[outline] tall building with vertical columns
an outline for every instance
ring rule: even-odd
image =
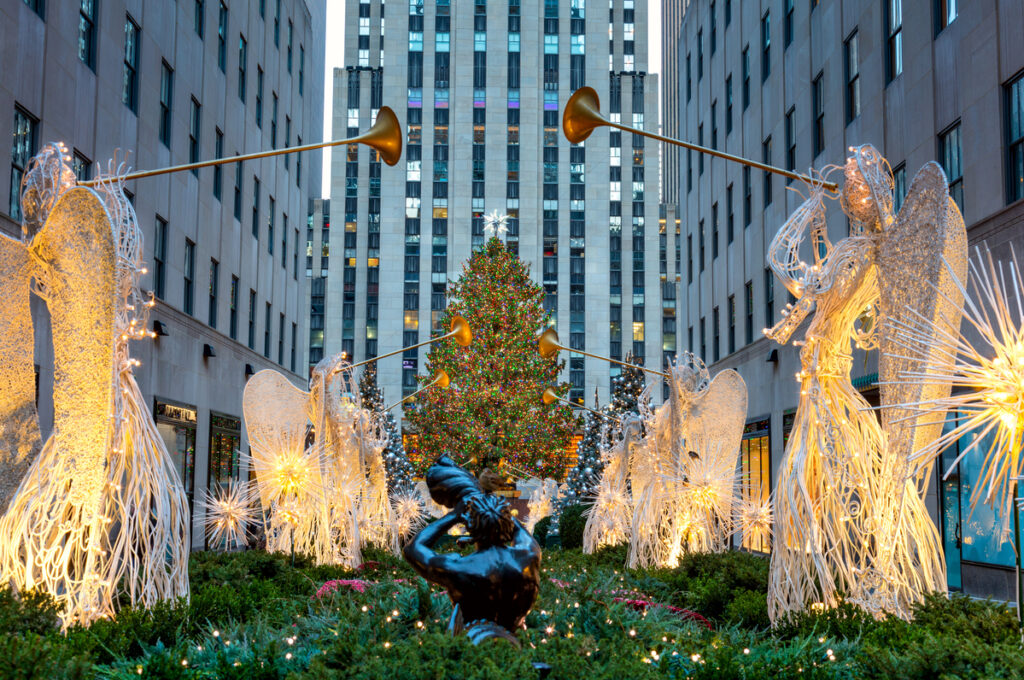
[[[818,0],[814,2],[694,0],[684,13],[677,51],[679,70],[679,134],[683,139],[798,172],[844,163],[850,146],[871,143],[891,162],[898,210],[917,171],[928,161],[938,160],[948,177],[950,194],[961,208],[971,244],[986,242],[998,258],[1007,258],[1010,243],[1024,250],[1024,44],[1018,38],[1024,19],[1022,3],[1001,0],[985,3]],[[773,236],[802,199],[794,191],[801,183],[721,160],[684,152],[678,191],[685,252],[681,301],[683,346],[704,357],[713,372],[735,367],[749,387],[748,421],[741,455],[745,492],[766,498],[783,457],[799,398],[799,347],[774,345],[760,330],[774,325],[787,301],[786,292],[767,268],[766,251]],[[928,501],[943,535],[950,587],[974,594],[1012,598],[1013,543],[999,543],[996,511],[981,503],[971,512],[968,495],[978,483],[979,455],[969,453],[944,481],[940,477],[972,438],[965,438],[937,461]],[[878,404],[877,356],[854,351],[852,381],[870,404]],[[833,243],[847,235],[847,220],[830,200],[829,235]]]
[[[456,279],[473,249],[484,243],[484,215],[493,211],[510,215],[507,243],[530,267],[533,276],[545,288],[545,305],[564,344],[620,359],[631,353],[655,368],[675,349],[674,264],[658,222],[659,161],[656,146],[639,136],[599,128],[581,145],[570,145],[561,132],[562,109],[572,93],[584,85],[596,88],[607,116],[653,132],[658,128],[657,77],[646,72],[647,4],[636,0],[592,1],[491,0],[383,3],[378,0],[348,0],[346,20],[346,69],[335,69],[333,136],[340,139],[368,126],[381,106],[392,106],[401,121],[406,151],[396,168],[385,167],[371,150],[354,146],[334,151],[331,170],[330,243],[323,353],[345,352],[357,361],[421,342],[438,332],[448,282]],[[378,377],[389,401],[416,389],[416,375],[425,373],[426,348],[380,362]],[[580,402],[596,388],[604,400],[615,368],[594,359],[566,356],[571,398]]]
[[[0,76],[0,130],[10,131],[12,142],[0,145],[0,229],[20,238],[18,193],[27,160],[49,141],[63,141],[71,152],[75,173],[84,181],[119,151],[135,169],[152,169],[318,141],[322,137],[325,0],[110,0],[70,2],[51,0],[6,0],[0,4],[0,43],[5,67]],[[134,344],[132,352],[142,363],[135,373],[193,506],[193,546],[203,546],[201,492],[246,474],[237,454],[249,448],[242,422],[242,392],[249,374],[267,367],[284,373],[299,386],[306,383],[307,315],[303,295],[306,282],[300,255],[310,197],[320,197],[321,154],[316,151],[127,181],[144,239],[144,256],[149,272],[140,283],[157,297],[150,323],[158,338]],[[53,348],[45,332],[37,333],[36,359],[40,378],[39,412],[44,434],[52,428]],[[33,301],[37,328],[47,328],[44,303]]]

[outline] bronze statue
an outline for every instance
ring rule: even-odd
[[[531,534],[513,517],[508,503],[505,499],[483,491],[475,478],[446,457],[442,457],[427,471],[426,482],[434,501],[453,510],[424,528],[405,548],[404,557],[422,577],[447,588],[454,607],[449,629],[453,634],[464,630],[475,642],[494,637],[501,637],[516,642],[510,631],[523,627],[525,617],[535,602],[539,588],[541,548]],[[469,540],[476,544],[476,551],[467,555],[434,551],[435,544],[460,522],[465,525]]]

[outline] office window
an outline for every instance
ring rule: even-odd
[[[274,197],[270,196],[268,199],[268,219],[267,246],[268,254],[273,255],[274,241],[275,243],[274,235],[276,204]]]
[[[725,123],[727,137],[731,133],[733,125],[732,119],[733,101],[732,74],[730,74],[725,80],[726,94]]]
[[[273,34],[273,40],[275,47],[279,47],[280,29],[281,0],[275,0],[275,12]]]
[[[257,71],[257,85],[255,105],[255,122],[258,128],[262,129],[263,96],[264,92],[264,71],[258,64]]]
[[[901,207],[906,195],[906,172],[905,163],[901,163],[893,169],[894,186],[893,207],[894,212],[898,212]]]
[[[139,53],[139,27],[128,15],[125,22],[125,51],[123,69],[122,101],[131,111],[138,113],[138,75]]]
[[[958,0],[935,0],[936,10],[936,19],[937,31],[941,31],[949,25],[954,22],[958,15]]]
[[[189,143],[189,163],[199,163],[200,150],[199,146],[201,126],[201,105],[193,96],[191,99],[190,124]],[[198,176],[198,169],[194,167],[191,171],[193,175]]]
[[[208,325],[212,328],[216,328],[218,318],[217,314],[219,278],[219,262],[215,259],[211,259],[210,266],[208,321]]]
[[[819,72],[812,84],[812,107],[814,119],[813,132],[813,156],[816,157],[824,151],[825,136],[824,125],[824,103],[823,72]]]
[[[698,125],[698,145],[703,147],[704,143],[704,133],[703,135],[704,128],[703,123]],[[704,154],[699,152],[698,157],[698,175],[702,175],[704,170]]]
[[[704,62],[703,55],[703,29],[697,31],[697,79],[699,83],[702,79],[703,75],[703,66]]]
[[[45,0],[24,0],[25,4],[42,19],[45,20]]]
[[[766,81],[770,74],[770,13],[766,12],[761,21],[761,45],[762,55],[761,72],[762,82]]]
[[[286,116],[285,126],[284,147],[286,148],[290,147],[291,131],[291,120],[290,116]],[[290,163],[290,158],[291,154],[284,154],[284,166],[286,170],[289,169]]]
[[[242,208],[242,163],[237,161],[236,165],[234,195],[234,204],[233,208],[234,218],[239,221],[241,221]]]
[[[280,365],[284,366],[284,342],[286,322],[284,313],[279,313],[279,320],[278,348],[277,357],[277,361]]]
[[[14,122],[12,138],[11,177],[8,214],[16,222],[21,222],[21,208],[20,197],[22,179],[25,173],[28,162],[37,151],[37,135],[38,121],[23,109],[16,106],[14,113]]]
[[[766,209],[772,203],[772,181],[773,173],[767,172],[763,172],[763,204]],[[772,159],[772,141],[770,135],[762,142],[762,162],[767,165],[771,165]]]
[[[846,79],[846,86],[845,99],[847,124],[860,115],[861,104],[860,97],[859,68],[859,50],[858,33],[856,29],[844,43],[844,63]]]
[[[205,16],[205,0],[194,0],[194,9],[193,18],[194,30],[201,40],[204,38]]]
[[[950,195],[957,204],[962,213],[964,209],[963,196],[961,129],[959,121],[941,134],[939,139],[940,145],[940,159],[948,180]]]
[[[687,259],[688,265],[687,269],[688,275],[688,283],[693,283],[693,238],[692,234],[687,234]]]
[[[295,153],[296,159],[296,166],[295,181],[296,187],[300,187],[302,174],[302,153]],[[302,140],[301,136],[297,136],[297,140],[296,145],[302,147]]]
[[[785,123],[786,165],[787,170],[794,171],[796,166],[796,150],[795,127],[795,107],[791,107],[786,114]],[[787,184],[793,182],[792,178],[787,178]]]
[[[300,45],[299,58],[299,70],[298,87],[300,96],[302,96],[304,92],[304,65],[305,57],[304,46]]]
[[[728,334],[727,338],[728,348],[728,353],[731,354],[736,351],[736,309],[735,296],[731,294],[728,298],[728,306],[727,310],[728,316]]]
[[[186,238],[185,249],[185,258],[183,270],[184,275],[183,286],[184,290],[183,299],[183,311],[190,316],[194,313],[194,288],[195,266],[195,243]]]
[[[231,279],[230,298],[229,302],[230,306],[229,315],[229,337],[233,340],[237,340],[238,306],[239,280],[237,276],[232,275]]]
[[[95,70],[96,32],[96,0],[80,0],[78,52],[79,59],[91,69]]]
[[[271,343],[272,329],[271,325],[272,321],[272,306],[270,302],[266,302],[265,311],[264,342],[263,355],[269,359],[271,352]]]
[[[698,237],[699,243],[698,242],[699,256],[699,269],[702,273],[705,268],[706,255],[705,240],[705,235],[704,220],[699,221]]]
[[[902,58],[902,0],[886,0],[887,6],[886,16],[887,38],[886,63],[887,75],[887,81],[891,81],[901,74],[903,65]]]
[[[1008,143],[1007,151],[1008,171],[1008,201],[1012,202],[1024,198],[1024,75],[1018,77],[1007,85],[1007,97]]]
[[[774,275],[771,269],[767,268],[764,271],[764,301],[765,327],[772,327],[774,323]]]
[[[240,34],[239,39],[239,54],[238,77],[238,95],[244,104],[246,97],[246,84],[247,62],[247,42],[244,36]]]
[[[88,181],[91,177],[91,170],[92,162],[77,149],[73,151],[72,162],[72,171],[76,179],[80,182]]]
[[[219,6],[218,25],[218,65],[222,73],[226,72],[226,39],[228,27],[228,9],[225,3],[221,1]]]
[[[793,37],[794,13],[794,0],[784,0],[784,50],[792,43]]]
[[[713,361],[716,362],[720,359],[720,318],[719,307],[715,306],[713,309],[712,320],[712,336],[713,340],[712,347],[712,353]]]
[[[213,194],[216,199],[220,201],[222,194],[222,165],[213,166]],[[219,159],[223,157],[223,133],[219,128],[215,128],[215,158]]]
[[[286,64],[288,73],[292,73],[292,64],[293,42],[293,23],[290,19],[288,22],[287,43]]]
[[[750,101],[750,65],[749,46],[746,46],[742,52],[742,107],[744,111],[748,108]]]
[[[745,344],[751,344],[753,341],[753,311],[754,309],[752,281],[747,281],[744,288],[745,298]]]
[[[171,113],[173,90],[173,70],[164,60],[161,70],[160,95],[159,136],[160,141],[169,148],[171,133]]]
[[[716,3],[712,0],[709,6],[709,17],[710,39],[710,51],[713,56],[716,52],[717,44],[716,10]]]
[[[710,110],[711,138],[711,148],[717,150],[718,146],[718,136],[717,113],[717,101],[713,101]]]
[[[703,361],[707,356],[706,347],[706,319],[702,317],[699,323],[699,332],[700,350],[699,355]]]
[[[259,220],[260,190],[261,186],[259,178],[254,177],[253,182],[253,188],[252,221],[251,228],[252,234],[255,238],[259,239]]]
[[[686,92],[687,102],[691,101],[692,95],[692,86],[691,63],[691,55],[688,53],[686,57]]]
[[[744,166],[742,170],[744,199],[743,209],[744,213],[744,228],[749,227],[751,223],[752,214],[752,194],[751,171],[749,166]]]
[[[288,225],[288,218],[287,214],[282,213],[282,217],[281,246],[281,267],[287,271],[287,247]]]
[[[249,298],[248,331],[247,344],[250,349],[255,350],[256,317],[257,299],[255,290],[250,290]]]
[[[713,260],[717,258],[719,254],[719,218],[718,203],[714,203],[712,207],[712,258]]]
[[[291,325],[291,336],[290,355],[289,368],[293,373],[296,369],[297,324],[294,321]]]
[[[734,221],[733,198],[733,184],[728,184],[726,191],[727,230],[727,243],[731,244],[734,239]]]
[[[158,298],[164,299],[165,295],[166,269],[167,229],[167,221],[157,215],[154,243],[154,295]]]
[[[277,142],[277,132],[278,110],[278,96],[275,91],[272,95],[271,128],[271,148],[276,148]]]

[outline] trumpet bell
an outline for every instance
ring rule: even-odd
[[[552,387],[547,387],[542,396],[543,404],[548,405],[560,400]]]
[[[453,337],[458,344],[464,347],[470,345],[472,341],[472,331],[467,321],[461,316],[455,316],[452,321],[450,331],[454,333]]]
[[[446,389],[450,384],[450,379],[446,372],[442,369],[439,369],[435,375],[434,379],[433,384],[442,389]]]
[[[374,148],[380,155],[382,160],[389,166],[394,166],[401,157],[403,143],[402,138],[402,130],[396,115],[390,107],[384,106],[379,109],[374,125],[364,134],[352,140]]]
[[[597,91],[588,86],[578,89],[570,98],[565,107],[563,114],[563,131],[565,136],[571,143],[576,144],[585,141],[596,127],[607,125],[608,121],[600,115],[600,103]]]
[[[556,357],[558,352],[561,348],[559,341],[558,335],[554,328],[549,327],[541,335],[538,341],[538,346],[539,352],[543,358],[548,359]]]

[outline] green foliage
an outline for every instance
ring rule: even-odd
[[[546,516],[537,522],[533,531],[533,536],[542,547],[545,546],[547,537],[552,520],[551,516]]]
[[[559,533],[561,537],[561,545],[562,549],[581,548],[583,543],[583,537],[586,520],[584,513],[589,506],[581,504],[573,504],[563,509],[559,521]]]
[[[935,594],[915,608],[916,621],[878,620],[847,603],[831,611],[796,615],[775,630],[769,630],[766,611],[767,559],[746,553],[685,556],[676,569],[626,571],[627,546],[619,545],[586,556],[578,549],[545,551],[540,595],[519,636],[521,649],[497,641],[475,647],[466,639],[445,634],[452,607],[445,591],[420,579],[403,561],[387,553],[367,549],[365,567],[358,572],[313,565],[306,558],[267,553],[197,554],[191,558],[192,600],[163,603],[149,610],[124,608],[115,619],[60,634],[52,600],[43,596],[0,591],[0,678],[138,678],[211,678],[271,680],[326,678],[493,678],[500,680],[539,677],[533,662],[551,665],[550,679],[687,678],[953,679],[1024,677],[1015,617],[1003,604]],[[326,579],[359,579],[363,590],[341,587],[319,599],[314,595]],[[711,630],[659,604],[694,610],[712,620]],[[628,601],[652,601],[645,609]]]

